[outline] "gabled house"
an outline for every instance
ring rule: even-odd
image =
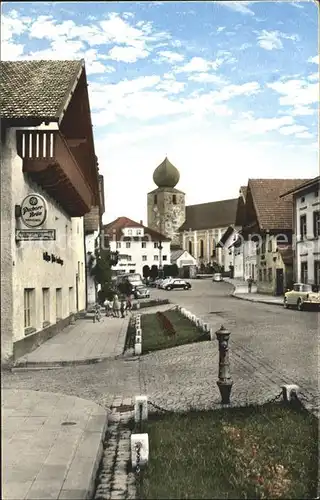
[[[154,230],[143,225],[142,221],[138,222],[132,220],[126,217],[118,217],[117,219],[103,226],[104,235],[107,239],[111,252],[118,252],[118,264],[112,268],[115,274],[136,273],[143,274],[143,268],[146,264],[150,268],[155,264],[159,270],[163,269],[163,266],[171,264],[170,239],[162,234]]]
[[[287,287],[291,287],[293,280],[292,222],[293,212],[293,204],[292,195],[280,198],[281,194],[294,189],[306,180],[300,179],[249,179],[247,189],[246,200],[245,221],[242,232],[244,240],[256,246],[256,275],[258,292],[281,295]]]
[[[191,278],[196,276],[196,268],[197,262],[195,258],[187,251],[182,249],[179,249],[171,251],[171,264],[176,264],[179,270],[179,276],[182,277],[187,278],[187,277]]]
[[[42,61],[1,62],[0,86],[1,102],[1,223],[3,236],[1,258],[1,284],[2,292],[1,315],[1,361],[5,364],[33,349],[67,325],[75,313],[85,308],[85,261],[83,217],[95,206],[99,204],[98,172],[94,146],[85,67],[84,61]]]
[[[294,264],[294,281],[320,286],[320,175],[316,178],[309,180],[282,194],[281,198],[286,199],[288,195],[293,197],[293,227],[294,235],[293,242]]]
[[[246,188],[242,186],[239,191],[239,195],[235,220],[226,230],[220,239],[219,243],[217,244],[217,248],[221,248],[228,254],[229,264],[229,268],[225,270],[230,272],[231,278],[243,278],[244,272],[244,246],[241,232],[245,214]]]

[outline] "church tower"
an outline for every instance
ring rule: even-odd
[[[175,188],[180,178],[180,174],[178,170],[166,157],[162,163],[155,169],[153,176],[153,180],[157,187],[156,189],[148,193],[148,227],[149,227],[161,233],[171,239],[171,246],[176,246],[180,245],[180,236],[178,230],[184,222],[186,217],[185,206],[185,193],[182,192]]]

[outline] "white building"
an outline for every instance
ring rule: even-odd
[[[159,269],[165,265],[171,264],[170,247],[170,239],[151,229],[143,225],[142,222],[138,223],[126,217],[119,217],[114,221],[104,226],[104,233],[108,238],[111,252],[117,251],[119,255],[119,259],[118,264],[112,268],[117,274],[130,273],[138,273],[143,274],[143,266],[148,265],[150,269],[155,264]],[[159,250],[160,242],[162,248]]]
[[[83,61],[18,61],[1,63],[2,106],[1,155],[1,225],[2,229],[1,276],[1,364],[9,364],[54,335],[70,322],[72,315],[85,307],[85,259],[83,225],[83,216],[96,202],[98,190],[97,173],[91,126],[85,69]],[[81,161],[82,156],[86,157],[86,162]],[[18,92],[20,99],[14,98]]]
[[[294,261],[294,281],[306,283],[313,285],[320,285],[320,191],[320,176],[301,184],[296,188],[285,193],[282,197],[286,196],[290,194],[293,196],[293,221],[294,235],[293,239]]]
[[[96,250],[100,248],[100,232],[102,225],[102,216],[105,210],[104,185],[104,179],[102,175],[99,175],[99,205],[92,207],[90,212],[84,216],[85,245],[86,255],[86,307],[87,309],[97,302],[97,293],[100,286],[96,284],[91,272],[96,262]]]
[[[198,266],[214,263],[216,263],[223,267],[225,271],[233,270],[234,264],[234,252],[232,247],[217,246],[230,226],[240,230],[241,222],[239,218],[243,204],[242,198],[236,198],[234,199],[217,201],[213,202],[186,206],[186,219],[180,230],[182,245],[183,249],[187,250],[197,261]]]

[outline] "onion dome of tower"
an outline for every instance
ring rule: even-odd
[[[174,188],[179,181],[180,177],[180,174],[177,168],[169,161],[167,156],[162,163],[155,169],[153,176],[153,181],[159,188],[163,187]]]

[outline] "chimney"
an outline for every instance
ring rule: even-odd
[[[140,224],[143,225],[143,220],[140,220]]]

